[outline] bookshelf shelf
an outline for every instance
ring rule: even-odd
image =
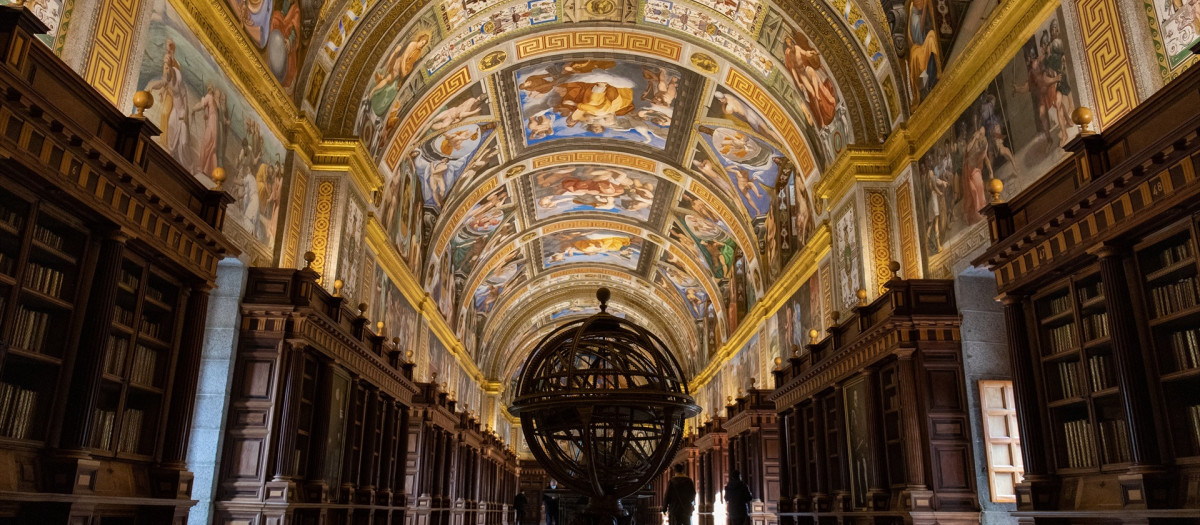
[[[1040,325],[1049,327],[1060,326],[1065,324],[1074,322],[1074,311],[1068,310],[1043,319],[1040,321]]]
[[[7,351],[11,356],[51,365],[61,365],[61,359],[53,356],[41,353],[33,352],[20,348],[14,347],[9,347]]]
[[[1109,347],[1112,343],[1111,338],[1107,336],[1100,338],[1091,340],[1084,343],[1084,350],[1093,350],[1098,349],[1105,348]]]
[[[1051,401],[1047,406],[1054,408],[1074,407],[1078,405],[1081,405],[1087,401],[1083,396],[1070,397],[1072,398],[1060,399],[1055,401]]]
[[[37,290],[26,288],[22,288],[22,294],[28,304],[70,312],[73,308],[72,304],[62,299],[45,294]]]
[[[1200,326],[1200,305],[1184,310],[1152,319],[1149,324],[1153,327],[1191,327]]]
[[[69,265],[74,265],[78,262],[76,258],[60,250],[47,245],[35,239],[31,243],[36,253]]]
[[[1200,368],[1191,368],[1164,374],[1160,377],[1161,381],[1166,383],[1179,382],[1190,380],[1196,380],[1200,379]]]

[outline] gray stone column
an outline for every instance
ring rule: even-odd
[[[190,510],[189,523],[209,523],[216,489],[216,473],[221,460],[222,440],[222,429],[225,420],[240,322],[240,304],[247,278],[247,267],[240,259],[226,258],[219,263],[215,288],[210,292],[201,358],[198,384],[187,452],[187,464],[194,477],[192,497],[198,501]]]

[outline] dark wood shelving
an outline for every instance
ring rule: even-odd
[[[44,27],[28,9],[1,6],[0,43],[6,51],[5,67],[0,68],[0,109],[7,131],[0,138],[5,158],[0,171],[0,465],[17,466],[20,476],[0,476],[0,522],[26,522],[30,517],[62,523],[159,523],[187,513],[192,475],[183,467],[198,369],[184,363],[199,357],[209,287],[214,283],[217,260],[238,252],[221,232],[228,195],[206,188],[155,143],[155,127],[117,110],[45,46],[29,44]],[[131,381],[143,303],[148,304],[162,327],[154,346],[159,355],[144,385]],[[143,300],[148,284],[167,289],[162,300]],[[118,306],[126,311],[121,325],[113,314]],[[139,277],[127,283],[125,275],[131,268]]]
[[[1026,480],[1018,486],[1018,505],[1024,523],[1170,523],[1185,510],[1200,516],[1200,503],[1183,480],[1200,478],[1200,411],[1200,331],[1200,291],[1200,179],[1194,175],[1200,164],[1200,115],[1194,111],[1196,90],[1200,88],[1200,68],[1186,73],[1100,134],[1082,135],[1064,146],[1070,157],[1019,195],[985,208],[992,245],[972,263],[994,269],[1005,309],[1022,441],[1030,444],[1024,455]],[[1060,359],[1052,354],[1071,338],[1050,339],[1048,326],[1069,325],[1068,316],[1078,324],[1079,352]],[[1048,307],[1048,300],[1059,300],[1066,291],[1073,315]],[[1065,381],[1084,388],[1069,400],[1060,400]],[[1075,377],[1062,377],[1058,367],[1077,358]]]

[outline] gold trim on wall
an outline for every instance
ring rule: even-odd
[[[318,282],[323,280],[328,248],[330,231],[332,224],[332,212],[336,186],[333,180],[323,180],[318,184],[313,225],[313,234],[311,244],[311,250],[317,258],[311,263],[311,268],[320,275]]]
[[[869,190],[866,192],[867,212],[870,221],[872,244],[873,263],[877,288],[877,293],[881,295],[886,292],[886,284],[891,278],[890,264],[892,260],[891,245],[891,233],[887,192],[878,190]]]
[[[122,103],[120,99],[126,74],[133,63],[132,54],[136,16],[140,8],[141,0],[109,0],[101,3],[93,38],[83,75],[86,81],[94,87],[118,108]]]
[[[760,329],[763,322],[775,314],[817,270],[818,265],[832,249],[832,236],[829,222],[823,222],[811,238],[808,243],[788,266],[773,286],[751,310],[740,323],[737,330],[727,339],[705,368],[690,381],[689,387],[692,392],[696,392],[710,382],[722,369]]]
[[[921,266],[918,256],[916,227],[914,209],[912,197],[912,185],[910,180],[905,180],[896,190],[897,214],[899,226],[899,235],[900,245],[903,261],[902,276],[906,278],[921,278]]]
[[[1076,5],[1087,63],[1096,107],[1095,113],[1101,128],[1131,111],[1139,103],[1131,59],[1122,30],[1119,9],[1115,0],[1079,0]]]

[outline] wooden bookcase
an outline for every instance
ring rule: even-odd
[[[0,522],[106,523],[111,521],[170,522],[187,514],[193,478],[185,463],[209,293],[220,258],[238,252],[220,232],[229,196],[201,184],[154,143],[155,125],[139,117],[123,115],[33,36],[47,29],[27,9],[0,5],[0,46],[9,51],[0,72],[0,144],[6,155],[0,166],[0,472],[13,474],[0,477]]]
[[[1169,447],[1177,461],[1188,463],[1200,463],[1200,278],[1198,274],[1198,224],[1198,219],[1182,221],[1163,229],[1137,246],[1137,267],[1142,289],[1150,341],[1153,348],[1152,357],[1157,363]]]
[[[782,469],[784,493],[779,496],[779,521],[789,525],[811,525],[839,522],[869,523],[960,524],[979,523],[979,503],[972,471],[965,377],[953,281],[892,279],[878,300],[854,308],[850,316],[828,330],[828,336],[780,364],[774,371],[775,389],[769,396],[779,416],[779,426],[788,438],[803,445],[784,448],[780,464],[800,466]]]
[[[404,349],[371,332],[369,321],[340,298],[332,296],[316,282],[318,275],[310,269],[250,268],[241,313],[243,324],[235,359],[228,413],[236,415],[225,428],[225,458],[239,457],[220,466],[214,523],[239,523],[263,519],[302,523],[450,524],[452,516],[461,523],[498,525],[515,488],[516,457],[494,434],[481,429],[478,420],[460,410],[436,384],[412,382],[413,363],[401,360]],[[452,483],[450,473],[473,470],[484,455],[500,465],[485,480],[462,476]],[[479,496],[477,486],[504,486],[492,499]],[[296,314],[296,320],[285,320],[280,311]]]
[[[46,441],[58,386],[64,375],[64,360],[72,343],[71,328],[78,325],[82,314],[77,307],[81,279],[86,279],[86,261],[90,248],[88,232],[78,219],[25,191],[11,185],[0,185],[0,335],[7,346],[0,362],[0,439],[39,443]]]
[[[987,206],[992,245],[974,264],[995,270],[1004,307],[1023,451],[1025,480],[1017,486],[1018,517],[1030,523],[1200,523],[1200,378],[1200,264],[1197,259],[1200,218],[1200,116],[1194,110],[1200,90],[1200,70],[1189,71],[1101,134],[1085,134],[1066,145],[1070,157],[1019,196]]]

